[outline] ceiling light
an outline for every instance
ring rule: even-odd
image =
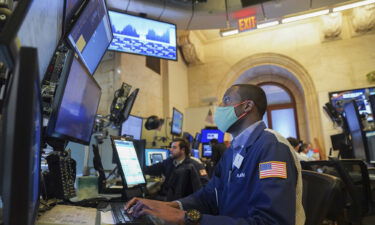
[[[349,4],[344,5],[337,7],[333,8],[333,12],[336,12],[345,10],[357,7],[366,5],[370,4],[375,3],[375,0],[364,0],[366,1],[361,1]]]
[[[220,35],[223,37],[224,37],[237,34],[239,33],[239,30],[236,28],[229,28],[225,29],[221,29],[220,31]]]
[[[273,22],[269,22],[258,24],[257,25],[257,29],[260,29],[265,28],[275,26],[279,24],[279,21],[271,21]]]
[[[297,16],[290,17],[283,19],[282,18],[282,23],[287,23],[296,21],[305,19],[314,17],[327,14],[329,13],[329,9],[325,9],[327,10],[323,10],[314,12],[301,15]]]

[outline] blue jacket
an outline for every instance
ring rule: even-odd
[[[195,193],[185,198],[179,200],[184,209],[196,209],[203,213],[200,225],[209,225],[270,224],[283,224],[294,225],[296,220],[296,187],[298,174],[292,153],[288,145],[273,133],[268,131],[263,123],[260,123],[252,133],[240,154],[244,157],[241,165],[239,169],[235,167],[232,170],[233,154],[233,150],[230,148],[225,152],[223,157],[217,166],[214,175],[207,185]],[[285,162],[286,166],[287,178],[266,178],[260,179],[259,163],[272,162],[272,161]]]

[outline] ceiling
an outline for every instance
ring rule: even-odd
[[[178,29],[190,30],[205,29],[218,29],[227,27],[226,21],[227,16],[225,4],[225,0],[200,0],[176,0],[107,0],[107,4],[109,9],[120,11],[135,15],[145,14],[147,18],[168,22],[176,24]],[[257,21],[262,21],[276,19],[283,16],[321,8],[347,2],[349,0],[278,0],[266,1],[263,3],[243,8],[240,0],[227,0],[228,18],[231,26],[237,26],[236,15],[240,14],[245,15],[253,11],[256,12]],[[192,1],[196,1],[199,3],[192,3]]]

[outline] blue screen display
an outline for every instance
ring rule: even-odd
[[[193,151],[192,150],[193,154],[192,153],[193,157],[198,158],[200,158],[199,151],[198,149],[192,149]]]
[[[76,139],[80,140],[86,143],[90,141],[92,131],[101,93],[100,87],[98,85],[85,69],[83,65],[74,57],[64,92],[57,117],[55,128],[55,132]]]
[[[211,157],[212,155],[212,149],[211,145],[207,144],[203,144],[205,145],[202,145],[203,151],[203,157]]]
[[[172,134],[179,135],[182,133],[183,118],[183,114],[177,110],[175,109],[173,109],[172,125],[171,132]]]
[[[91,74],[94,73],[100,61],[112,39],[113,38],[109,20],[104,0],[90,0],[77,21],[73,27],[72,30],[68,36],[68,40],[84,63]]]
[[[121,127],[121,136],[124,135],[129,135],[133,136],[133,139],[138,140],[142,139],[141,138],[142,130],[143,119],[139,117],[137,117],[130,115],[126,121],[124,121]]]
[[[176,35],[176,26],[172,24],[146,19],[112,11],[109,11],[109,14],[114,38],[108,49],[111,50],[157,57],[172,60],[177,60]]]
[[[201,143],[207,143],[211,141],[209,140],[216,139],[217,139],[219,143],[223,143],[224,139],[224,133],[219,130],[215,129],[202,129],[201,132]]]
[[[170,151],[167,149],[145,149],[145,162],[146,166],[150,166],[154,164],[158,163],[168,158],[170,154]]]

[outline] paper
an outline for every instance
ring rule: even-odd
[[[108,212],[101,212],[101,225],[111,225],[115,224],[114,220],[113,219],[112,212],[110,211],[106,211]]]
[[[36,225],[92,225],[96,223],[96,219],[97,211],[95,208],[89,208],[74,206],[58,205],[53,208],[42,215],[37,221]]]

